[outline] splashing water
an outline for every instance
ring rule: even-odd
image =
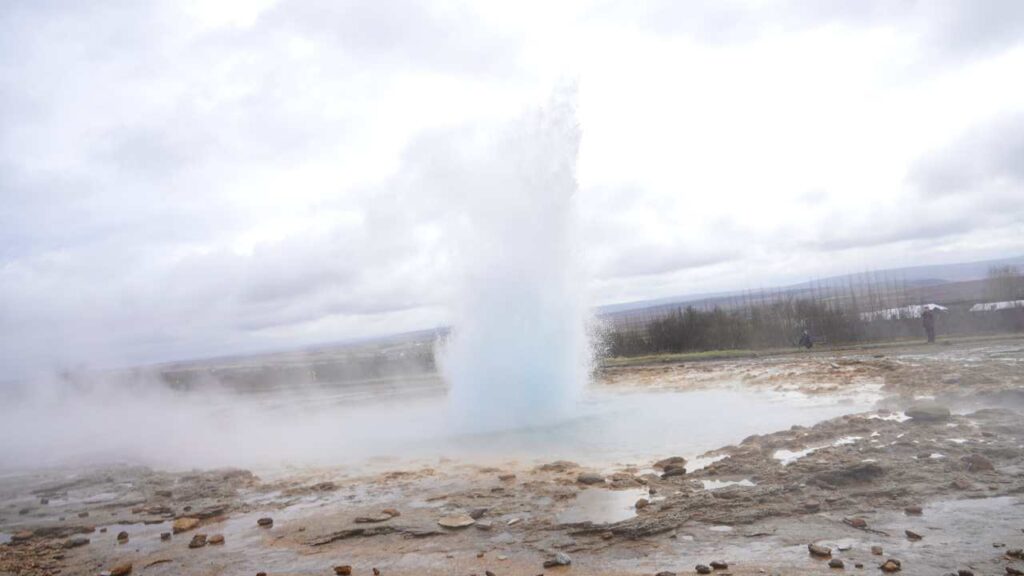
[[[473,155],[479,164],[470,168],[476,189],[462,200],[465,211],[456,233],[459,283],[456,293],[454,333],[442,356],[443,370],[451,386],[450,405],[453,421],[460,431],[483,431],[535,426],[570,416],[588,375],[588,349],[580,272],[576,259],[575,169],[580,137],[575,111],[575,89],[557,90],[548,105],[519,119],[490,144],[487,156]]]

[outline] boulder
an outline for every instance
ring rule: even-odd
[[[808,548],[809,552],[812,556],[821,557],[831,557],[831,548],[814,544],[808,544]]]
[[[673,456],[658,461],[653,464],[654,468],[664,469],[670,466],[685,466],[687,461],[685,458],[678,456]]]
[[[970,454],[962,458],[961,461],[964,465],[965,469],[970,472],[977,472],[992,471],[995,469],[993,463],[986,457],[980,454]]]

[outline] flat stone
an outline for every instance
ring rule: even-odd
[[[70,538],[64,542],[63,547],[66,548],[74,548],[86,545],[90,543],[90,540],[87,538],[78,536]]]
[[[713,561],[709,563],[710,567],[714,570],[723,570],[728,569],[728,564],[723,561]]]
[[[908,529],[904,531],[906,535],[909,540],[916,541],[923,539],[923,536],[915,532]]]
[[[585,472],[578,475],[577,482],[588,485],[601,484],[605,483],[605,479],[602,475],[592,472]]]
[[[566,554],[562,552],[557,552],[554,558],[544,561],[543,567],[547,568],[561,566],[566,566],[571,565],[572,561],[570,557]]]
[[[225,537],[221,534],[214,534],[208,538],[208,543],[212,545],[223,545],[225,541]]]
[[[464,528],[473,525],[477,521],[467,514],[458,514],[456,515],[446,516],[439,519],[437,523],[444,528],[455,529]]]

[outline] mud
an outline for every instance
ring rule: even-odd
[[[605,460],[583,453],[577,460],[548,463],[490,458],[487,467],[471,460],[400,461],[313,469],[165,471],[133,466],[23,472],[0,477],[0,574],[97,574],[129,561],[135,574],[333,574],[333,566],[351,565],[355,574],[454,574],[617,574],[694,573],[695,565],[720,560],[729,565],[716,574],[821,574],[829,571],[880,574],[879,566],[889,558],[898,559],[905,574],[944,574],[966,568],[980,575],[1024,568],[1017,551],[1024,546],[1024,340],[813,353],[751,359],[609,369],[594,386],[609,389],[651,390],[754,389],[816,397],[872,399],[873,410],[850,402],[852,413],[745,438],[688,460],[685,473],[649,458]],[[950,407],[952,415],[927,421],[907,417],[904,410],[922,402]],[[845,568],[832,568],[807,552],[809,543],[828,547]],[[469,514],[475,523],[455,530],[439,526],[439,518]],[[198,526],[161,540],[178,518],[197,518]],[[224,535],[224,543],[189,548],[195,534]],[[692,419],[691,426],[731,418],[723,411]],[[558,552],[572,557],[572,565],[543,568]],[[581,472],[599,474],[605,481],[586,484],[579,481]],[[274,519],[271,528],[257,525],[265,516]],[[122,530],[130,534],[127,544],[116,540]],[[922,538],[909,540],[907,529]]]

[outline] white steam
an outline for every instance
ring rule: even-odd
[[[571,415],[588,374],[587,308],[584,301],[576,250],[576,163],[580,137],[575,111],[575,89],[557,90],[548,105],[517,120],[495,139],[475,146],[452,183],[464,190],[459,202],[464,211],[454,231],[458,280],[454,296],[455,312],[453,336],[442,354],[444,372],[450,384],[450,410],[458,430],[479,431],[535,426]]]

